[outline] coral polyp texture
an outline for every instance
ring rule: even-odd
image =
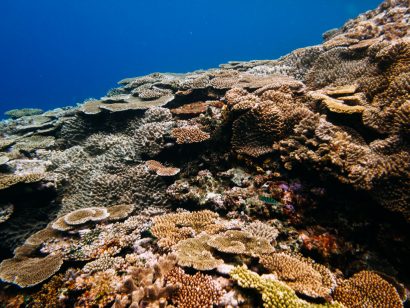
[[[323,44],[296,50],[276,60],[235,61],[223,64],[218,68],[181,74],[159,73],[124,79],[103,97],[88,100],[77,106],[45,111],[34,109],[12,110],[7,113],[10,118],[0,122],[0,306],[11,307],[306,307],[404,307],[409,286],[410,225],[410,67],[409,2],[404,0],[386,0],[377,8],[348,21],[342,28],[325,32]]]

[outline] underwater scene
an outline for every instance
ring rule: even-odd
[[[27,307],[149,308],[244,307],[317,308],[410,307],[410,4],[408,0],[362,1],[293,1],[286,3],[258,0],[249,3],[227,0],[218,10],[202,1],[101,1],[96,12],[82,11],[96,0],[67,4],[4,0],[0,6],[2,31],[0,112],[5,114],[0,123],[0,308]]]

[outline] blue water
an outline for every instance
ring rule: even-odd
[[[197,69],[214,67],[230,60],[274,59],[297,48],[320,43],[322,33],[328,29],[341,26],[346,20],[377,6],[381,0],[295,0],[291,1],[259,0],[248,1],[242,0],[91,0],[0,0],[0,114],[11,108],[36,107],[46,109],[75,104],[89,97],[101,97],[109,89],[115,86],[119,79],[160,71],[186,72]]]

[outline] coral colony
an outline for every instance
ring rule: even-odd
[[[347,22],[342,28],[324,33],[324,44],[297,50],[277,60],[232,62],[213,69],[183,74],[155,74],[119,81],[120,86],[98,100],[89,100],[77,107],[52,110],[14,110],[9,112],[11,119],[0,123],[0,281],[0,307],[369,307],[404,307],[410,279],[408,263],[410,255],[410,150],[410,13],[408,0],[387,0],[376,9]]]

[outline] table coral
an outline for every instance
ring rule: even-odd
[[[3,260],[0,264],[0,279],[6,282],[13,283],[21,287],[28,287],[36,285],[42,282],[50,277],[58,271],[63,263],[61,255],[57,254],[51,255],[40,258],[17,257],[10,259]]]
[[[287,285],[279,281],[273,279],[263,278],[256,273],[249,270],[245,267],[236,267],[230,271],[230,276],[237,281],[240,286],[246,288],[252,288],[257,290],[261,294],[263,302],[263,307],[269,308],[272,307],[284,307],[293,308],[299,307],[303,308],[316,307],[338,307],[340,308],[345,307],[341,304],[337,303],[323,304],[324,305],[310,303],[297,297],[294,291]]]
[[[285,283],[295,291],[298,293],[315,298],[320,297],[324,298],[329,297],[336,284],[336,278],[325,266],[315,263],[308,259],[298,256],[294,256],[284,253],[276,253],[268,255],[264,255],[260,257],[260,262],[270,273],[274,274],[277,279]]]
[[[269,241],[264,238],[253,236],[249,233],[244,231],[234,230],[227,230],[229,231],[212,236],[208,242],[208,246],[209,245],[217,250],[225,253],[238,254],[242,254],[254,256],[260,256],[258,255],[269,253],[274,251],[274,248],[270,245]]]

